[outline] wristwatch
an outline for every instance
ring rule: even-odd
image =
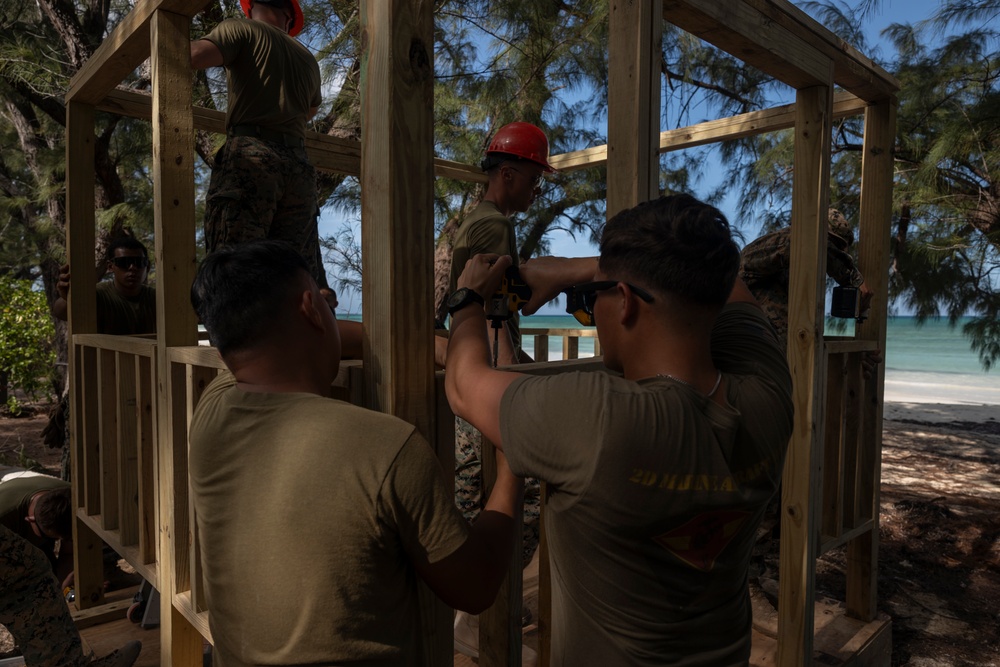
[[[447,310],[450,315],[454,315],[454,313],[473,303],[484,305],[484,298],[472,289],[465,287],[457,290],[450,296],[446,302]]]

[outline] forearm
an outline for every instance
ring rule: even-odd
[[[598,267],[598,257],[567,258],[553,257],[539,257],[525,262],[520,268],[521,276],[531,288],[533,295],[524,309],[525,314],[531,314],[537,311],[541,306],[555,298],[561,292],[571,286],[592,281]]]
[[[482,307],[470,306],[458,311],[452,315],[450,332],[447,351],[447,370],[445,380],[446,395],[453,410],[457,415],[462,416],[466,413],[467,395],[470,383],[478,376],[490,369],[490,350],[486,332],[489,328]]]
[[[346,359],[361,359],[363,355],[363,328],[362,323],[348,320],[337,320],[341,342],[341,358]]]
[[[68,305],[65,299],[61,296],[56,298],[51,307],[51,313],[53,317],[66,322],[68,318]]]

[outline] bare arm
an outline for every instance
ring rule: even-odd
[[[438,597],[451,606],[470,613],[480,613],[492,604],[508,570],[514,542],[514,512],[520,511],[523,500],[523,481],[512,474],[502,454],[497,451],[497,479],[486,506],[473,526],[468,539],[451,555],[435,563],[424,563],[417,566],[419,574]]]
[[[486,335],[487,323],[483,308],[471,305],[453,314],[447,357],[448,364],[445,379],[446,393],[453,411],[472,424],[498,448],[503,449],[499,420],[500,401],[507,388],[520,374],[493,369],[491,363],[491,348]],[[458,287],[468,287],[481,294],[491,294],[497,290],[504,271],[511,262],[510,256],[476,255],[466,263],[466,267],[458,281]]]
[[[532,291],[532,297],[525,306],[524,313],[530,315],[537,311],[541,306],[555,298],[562,291],[571,286],[592,281],[597,270],[598,257],[572,258],[550,257],[540,257],[524,262],[519,268],[519,272]]]
[[[68,294],[70,282],[70,273],[69,264],[61,266],[56,288],[58,296],[54,301],[51,307],[51,314],[56,318],[65,321],[68,319]]]
[[[344,320],[337,320],[341,342],[341,357],[345,359],[361,359],[363,355],[363,325],[359,322]]]
[[[223,54],[213,42],[204,39],[200,39],[191,42],[190,49],[191,65],[192,69],[200,70],[210,67],[223,66]]]

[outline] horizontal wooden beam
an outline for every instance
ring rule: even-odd
[[[716,142],[738,139],[758,134],[791,128],[794,124],[795,104],[790,104],[697,124],[660,133],[659,152],[680,150]],[[306,132],[306,149],[318,170],[356,175],[360,172],[360,143],[353,140],[336,138],[314,132]],[[147,95],[115,88],[96,106],[97,110],[135,118],[149,120],[151,116],[151,98]],[[561,171],[573,171],[605,165],[607,160],[607,145],[602,145],[549,157],[551,165]],[[488,179],[479,167],[439,158],[434,158],[435,175],[463,181],[485,183]],[[225,113],[200,107],[192,107],[195,129],[221,133],[225,132]],[[842,118],[863,113],[868,103],[849,92],[838,92],[834,97],[833,118]]]
[[[794,126],[795,104],[789,104],[689,126],[660,133],[660,153],[690,148],[711,143],[738,139],[746,137],[790,128]],[[607,146],[603,145],[550,157],[549,163],[561,171],[571,171],[605,165],[607,158]],[[868,103],[849,93],[841,92],[834,95],[833,118],[842,118],[863,113]]]
[[[675,25],[797,89],[830,84],[830,56],[821,52],[812,44],[742,0],[663,0],[663,19]]]
[[[357,176],[360,172],[360,141],[338,138],[315,132],[306,131],[306,149],[315,167],[323,171],[347,174]],[[121,89],[112,89],[95,107],[99,111],[145,120],[151,120],[151,97],[145,94]],[[434,158],[435,175],[470,182],[487,182],[487,177],[479,168],[454,161]],[[195,129],[225,134],[225,112],[201,107],[192,107],[192,111]]]
[[[824,58],[834,63],[834,83],[866,101],[873,102],[895,95],[899,88],[899,81],[872,60],[820,24],[787,0],[664,0],[664,19],[798,89],[807,85],[823,71],[817,68]]]
[[[788,0],[744,0],[769,20],[774,21],[797,36],[807,41],[822,53],[834,61],[834,80],[837,85],[869,102],[878,101],[894,95],[900,89],[898,80],[868,57],[826,28]]]
[[[117,86],[151,54],[149,21],[158,9],[192,18],[209,4],[209,0],[138,0],[132,9],[98,48],[70,81],[66,96],[66,102],[75,101],[87,104],[97,104],[113,89]]]

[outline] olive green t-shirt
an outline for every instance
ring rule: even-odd
[[[499,211],[493,202],[483,200],[464,220],[455,237],[453,244],[451,271],[449,285],[449,294],[456,290],[457,280],[469,259],[476,254],[489,253],[500,255],[510,255],[515,267],[519,265],[515,230],[510,220]],[[519,315],[515,311],[508,323],[515,346],[520,346]]]
[[[0,482],[0,523],[44,552],[51,562],[55,562],[54,548],[56,541],[48,537],[36,535],[30,524],[25,519],[28,513],[31,497],[38,492],[67,488],[71,486],[68,482],[46,475],[35,475],[24,477],[18,477]]]
[[[550,485],[544,517],[552,571],[552,652],[554,665],[713,666],[746,665],[750,650],[751,614],[747,590],[748,563],[756,531],[767,504],[778,485],[792,425],[791,383],[785,358],[762,311],[745,303],[727,307],[717,320],[712,337],[713,360],[724,375],[726,405],[721,405],[669,377],[655,377],[635,382],[601,372],[519,377],[506,391],[501,402],[500,421],[505,453],[514,474],[536,476]]]
[[[139,294],[133,298],[126,297],[117,292],[112,281],[105,281],[98,284],[96,292],[97,324],[99,333],[119,335],[132,335],[156,333],[156,296],[155,289],[147,285],[143,285]]]
[[[363,664],[368,665],[408,665],[420,663],[416,562],[436,562],[455,552],[467,539],[469,528],[457,510],[434,454],[412,425],[387,415],[308,393],[248,393],[237,388],[232,374],[224,373],[207,387],[193,416],[190,429],[189,468],[217,667],[266,664],[299,665]]]
[[[261,21],[235,18],[222,21],[204,38],[215,44],[222,53],[227,75],[228,97],[226,128],[240,125],[256,125],[296,137],[303,137],[311,108],[318,107],[322,100],[320,85],[321,81],[318,63],[308,49],[278,28]]]

